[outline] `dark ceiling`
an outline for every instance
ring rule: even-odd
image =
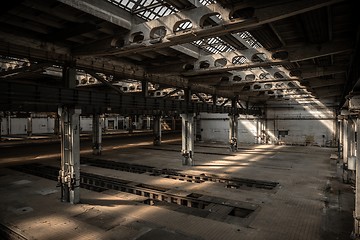
[[[63,86],[60,75],[48,69],[69,64],[86,72],[93,71],[105,74],[111,84],[129,80],[148,81],[162,88],[169,87],[176,89],[191,89],[192,93],[199,95],[232,98],[260,105],[273,103],[279,101],[289,103],[319,101],[329,107],[341,107],[347,94],[351,91],[359,76],[356,67],[359,37],[359,23],[356,13],[355,1],[313,0],[238,1],[234,0],[202,1],[144,0],[140,1],[100,0],[14,0],[3,4],[0,10],[0,53],[2,63],[0,77],[14,81],[27,81],[42,85]],[[10,68],[5,64],[12,61],[22,62],[15,67]],[[196,18],[203,15],[200,26],[196,26]],[[180,19],[194,20],[192,26]],[[220,10],[231,16],[219,16]],[[104,87],[91,89],[103,91]],[[146,36],[146,31],[150,31],[150,36]],[[170,23],[177,27],[170,28]]]

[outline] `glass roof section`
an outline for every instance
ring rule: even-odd
[[[147,20],[151,20],[156,19],[163,16],[166,16],[175,12],[178,12],[178,9],[167,3],[166,0],[105,0],[136,15],[141,18]],[[198,2],[203,5],[207,5],[217,2],[214,0],[199,0]]]
[[[203,49],[205,51],[209,53],[215,54],[221,52],[228,52],[233,51],[236,49],[235,48],[228,44],[218,37],[211,37],[213,38],[202,39],[195,41],[192,44]]]
[[[167,3],[163,0],[106,0],[109,2],[132,13],[145,20],[151,20],[177,12],[178,10],[174,7]],[[208,38],[195,41],[192,44],[204,50],[209,53],[228,52],[234,50],[234,48],[216,36],[215,38]],[[191,23],[186,22],[179,26],[179,30],[183,30],[191,27]],[[214,0],[198,0],[203,5],[207,5],[212,4],[217,2]]]
[[[263,47],[249,32],[245,31],[246,32],[242,32],[236,33],[239,37],[243,39],[252,47],[256,49],[257,48],[261,48]]]
[[[217,3],[216,2],[215,0],[199,0],[200,3],[204,5],[208,5],[213,3]]]
[[[143,19],[147,20],[151,20],[177,12],[177,9],[169,4],[162,0],[106,0],[109,2],[134,14]]]

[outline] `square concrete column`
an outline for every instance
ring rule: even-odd
[[[256,142],[257,144],[261,144],[261,122],[259,118],[257,118],[256,121]]]
[[[356,120],[354,121],[351,117],[348,122],[348,131],[349,129],[348,138],[348,157],[356,156],[355,155],[355,130]]]
[[[357,144],[357,148],[356,165],[356,175],[355,179],[356,183],[355,194],[355,201],[354,220],[354,232],[356,236],[356,237],[360,237],[360,153],[360,144]],[[356,122],[357,126],[357,129],[360,129],[360,118],[357,118]],[[360,139],[360,131],[357,131],[357,140]]]
[[[343,138],[342,136],[343,142],[343,159],[342,157],[343,161],[343,164],[347,164],[348,154],[348,120],[349,119],[345,118],[343,120]]]
[[[343,121],[341,117],[342,116],[338,116],[338,122],[337,127],[338,131],[337,132],[337,136],[338,142],[337,140],[338,154],[338,159],[342,159],[342,154],[343,138],[343,126],[342,121]]]
[[[181,151],[183,158],[182,164],[190,166],[194,165],[193,155],[194,147],[194,142],[195,138],[194,133],[194,118],[195,114],[193,113],[190,113],[186,114],[182,114],[180,115],[182,119],[182,149]]]
[[[151,129],[151,119],[148,115],[146,118],[146,128],[147,130]]]
[[[154,137],[153,144],[155,146],[160,146],[161,144],[161,116],[159,115],[155,115],[153,121],[153,133]]]
[[[102,147],[102,117],[98,114],[93,114],[92,127],[93,127],[92,132],[92,143],[93,155],[101,155]]]
[[[30,115],[27,119],[27,136],[30,137],[32,136],[32,118],[31,113]]]
[[[11,117],[10,113],[8,113],[7,120],[7,135],[10,135],[11,133]]]
[[[171,130],[174,131],[176,130],[176,121],[174,116],[171,117],[172,122],[172,126]]]
[[[54,135],[56,135],[58,137],[60,133],[60,122],[59,115],[57,114],[55,114],[54,119]]]
[[[230,149],[232,152],[236,152],[237,150],[238,132],[238,114],[229,114],[229,139]]]
[[[59,172],[59,178],[58,178],[61,188],[61,200],[65,202],[69,202],[73,204],[79,203],[80,199],[80,139],[79,135],[80,131],[80,123],[79,116],[81,113],[81,109],[72,107],[62,107],[58,109],[58,113],[60,117],[61,135],[61,169]]]

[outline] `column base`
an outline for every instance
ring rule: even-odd
[[[360,240],[360,219],[355,219],[354,217],[354,229],[352,233],[351,234],[350,239],[353,239]]]
[[[183,166],[194,166],[194,161],[192,157],[192,155],[193,155],[191,151],[189,152],[182,151],[183,160],[182,163]]]
[[[95,155],[101,155],[102,151],[102,150],[101,146],[97,145],[94,145],[92,149],[93,149],[93,150],[92,154]]]
[[[233,137],[230,141],[229,144],[230,144],[229,148],[230,146],[230,151],[233,152],[237,152],[238,147],[237,146],[237,139]]]
[[[153,141],[153,145],[156,146],[160,146],[161,144],[161,137],[159,136],[155,136]]]
[[[93,153],[91,154],[96,155],[101,155],[102,151],[101,153],[101,150],[97,149],[93,149]]]

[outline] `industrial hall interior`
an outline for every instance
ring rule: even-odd
[[[43,240],[119,239],[124,240],[324,240],[360,239],[360,144],[356,144],[360,136],[360,31],[359,8],[354,0],[13,0],[1,2],[0,12],[0,239]]]

